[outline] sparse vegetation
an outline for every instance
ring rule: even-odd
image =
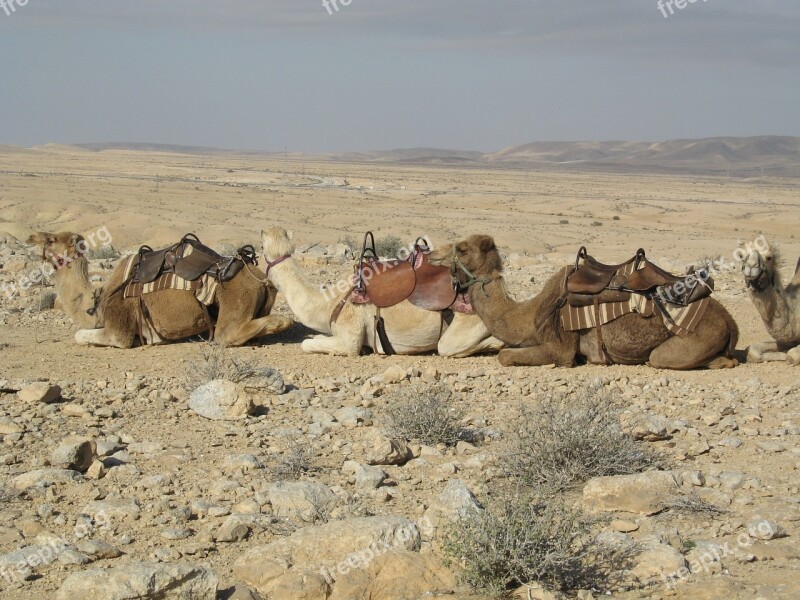
[[[404,246],[402,240],[396,236],[391,235],[380,238],[376,238],[375,243],[375,248],[376,252],[379,257],[393,258],[397,257],[400,251]],[[338,239],[338,243],[344,244],[350,248],[354,255],[358,256],[363,246],[363,241],[356,241],[351,235]]]
[[[280,437],[281,452],[275,456],[273,463],[273,470],[277,477],[288,480],[296,480],[305,474],[318,471],[317,456],[312,446],[300,435],[285,434]]]
[[[468,516],[452,524],[447,531],[444,546],[445,552],[454,563],[462,567],[461,575],[465,582],[483,592],[499,594],[511,588],[535,581],[554,589],[575,589],[584,579],[586,546],[585,541],[590,525],[579,509],[571,507],[558,497],[546,497],[527,494],[517,490],[505,492],[485,502],[485,510]]]
[[[704,515],[711,517],[726,514],[728,511],[713,504],[699,497],[694,493],[689,495],[675,496],[664,503],[664,509],[684,514]]]
[[[247,388],[256,389],[270,393],[280,394],[285,391],[285,385],[281,373],[270,367],[258,366],[243,360],[237,360],[231,355],[230,351],[220,344],[203,342],[200,348],[201,358],[193,362],[188,375],[190,383],[194,386],[218,379],[223,379],[237,383],[241,383]]]
[[[507,467],[509,476],[532,488],[542,488],[556,493],[593,477],[636,473],[660,465],[661,459],[621,430],[619,418],[621,409],[606,392],[593,388],[588,388],[573,397],[557,399],[551,397],[543,399],[535,406],[522,408],[508,448]]]
[[[96,248],[88,248],[86,255],[89,260],[98,260],[96,259],[106,260],[119,258],[120,254],[112,245],[103,245]]]
[[[445,444],[454,445],[461,439],[463,431],[459,423],[462,416],[461,411],[453,407],[451,400],[452,393],[442,385],[438,385],[422,389],[411,389],[403,395],[399,395],[391,399],[386,412],[389,422],[389,428],[394,436],[407,440],[416,440],[427,445]]]

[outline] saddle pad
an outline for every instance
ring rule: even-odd
[[[685,306],[665,305],[669,318],[663,315],[652,300],[640,295],[633,295],[629,301],[608,303],[599,306],[600,320],[600,325],[606,324],[627,314],[635,313],[644,318],[650,318],[654,316],[661,316],[667,329],[675,335],[682,337],[694,331],[702,319],[710,302],[710,298],[705,298]],[[566,304],[560,311],[561,322],[566,331],[578,331],[597,327],[596,310],[594,306],[577,307]]]
[[[165,273],[149,283],[143,283],[131,281],[126,285],[123,294],[124,298],[136,298],[143,295],[165,290],[192,291],[202,304],[211,305],[216,301],[217,281],[207,275],[201,277],[193,281],[186,280],[172,273]],[[125,279],[129,277],[130,271],[135,264],[136,257],[129,257],[125,272]]]

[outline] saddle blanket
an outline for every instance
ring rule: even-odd
[[[186,280],[172,273],[165,273],[149,283],[145,284],[133,281],[129,281],[124,290],[124,298],[135,298],[147,294],[169,289],[194,292],[198,300],[207,306],[215,303],[218,281],[206,274],[193,281]],[[125,282],[129,279],[137,256],[130,256],[126,265],[124,276]]]
[[[667,329],[675,335],[682,337],[694,331],[701,321],[710,301],[708,297],[692,303],[686,306],[679,306],[663,303],[667,313],[665,316],[655,304],[653,300],[638,294],[632,294],[629,301],[606,303],[599,306],[600,325],[606,324],[627,314],[635,313],[644,318],[649,318],[655,316],[661,316]],[[568,331],[575,331],[593,328],[598,326],[595,306],[575,307],[568,304],[561,308],[560,316],[563,327]]]

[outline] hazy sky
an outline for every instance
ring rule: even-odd
[[[665,19],[654,0],[354,0],[330,14],[319,0],[29,0],[9,16],[0,8],[0,143],[20,145],[118,141],[149,142],[307,152],[427,146],[489,151],[529,141],[630,139],[650,140],[727,135],[800,135],[800,0],[695,0]]]

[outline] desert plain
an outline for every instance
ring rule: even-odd
[[[273,225],[291,229],[310,282],[331,283],[353,271],[349,260],[326,250],[371,230],[379,237],[396,236],[409,243],[421,235],[443,244],[473,233],[490,233],[506,256],[508,287],[517,300],[529,297],[582,246],[604,262],[621,262],[642,246],[652,260],[675,272],[707,258],[723,259],[714,294],[739,323],[738,367],[730,371],[664,372],[645,367],[502,368],[492,355],[450,360],[433,355],[352,358],[303,354],[299,342],[312,333],[301,325],[240,348],[210,350],[203,340],[125,350],[76,346],[70,321],[43,301],[54,288],[39,284],[10,297],[0,293],[0,566],[0,598],[79,598],[82,572],[98,568],[122,571],[131,564],[194,566],[172,576],[176,592],[196,581],[195,596],[213,586],[223,598],[418,598],[428,590],[458,598],[483,598],[457,581],[458,565],[444,566],[438,534],[413,525],[413,541],[357,568],[329,587],[299,574],[320,572],[313,559],[295,557],[281,568],[282,587],[260,582],[241,562],[303,535],[318,542],[320,555],[340,551],[335,533],[314,531],[369,517],[378,539],[398,523],[418,523],[480,501],[503,481],[504,448],[519,406],[553,394],[567,398],[597,384],[622,397],[633,436],[668,459],[676,495],[692,495],[718,508],[720,512],[681,510],[632,511],[624,498],[601,514],[595,530],[641,551],[619,584],[580,590],[581,597],[658,598],[800,598],[797,576],[800,554],[800,368],[781,363],[747,364],[745,347],[769,338],[732,259],[736,248],[762,234],[780,246],[789,276],[800,254],[800,180],[792,177],[635,173],[346,160],[298,155],[192,154],[49,146],[27,149],[0,146],[0,284],[14,282],[38,266],[38,253],[24,242],[33,231],[109,232],[116,252],[134,252],[140,245],[165,246],[191,231],[212,247],[227,249],[260,242],[259,231]],[[465,426],[480,431],[479,442],[437,447],[402,439],[411,460],[380,455],[390,437],[385,409],[409,390],[435,385],[450,389]],[[256,414],[238,421],[210,421],[189,409],[188,400],[213,356],[279,372],[283,385],[256,393]],[[101,468],[72,477],[55,468],[54,452],[72,435],[93,440]],[[308,447],[315,469],[299,474],[300,486],[275,465],[292,449],[285,440]],[[56,537],[68,545],[24,573],[15,566]],[[39,381],[61,388],[54,402],[25,399],[15,392]],[[322,516],[304,514],[311,493],[331,497]],[[598,511],[580,485],[571,494],[589,513]],[[780,528],[781,535],[761,535],[753,525],[766,521]],[[107,275],[114,258],[92,260],[93,271]],[[551,597],[545,590],[519,590],[518,597]],[[273,311],[292,314],[280,296]],[[376,486],[368,482],[376,467],[384,472]],[[687,575],[669,579],[685,566]]]

